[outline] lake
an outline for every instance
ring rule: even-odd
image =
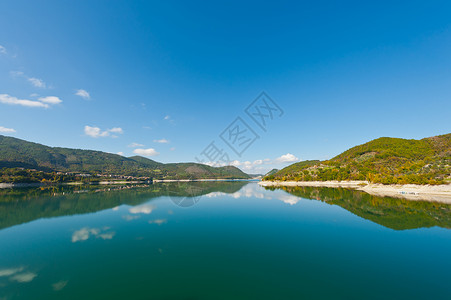
[[[365,193],[343,189],[300,187],[266,189],[254,182],[235,181],[231,182],[187,182],[129,186],[67,186],[0,190],[0,299],[269,299],[451,299],[451,205],[371,196]]]

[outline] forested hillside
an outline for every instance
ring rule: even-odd
[[[147,158],[136,156],[127,158],[119,155],[98,151],[51,147],[14,138],[0,135],[0,182],[28,182],[31,177],[33,183],[43,179],[53,181],[63,180],[58,172],[71,173],[79,173],[146,177],[162,179],[198,179],[205,178],[246,179],[250,177],[234,166],[220,167],[213,167],[196,163],[177,163],[163,164]],[[70,173],[65,179],[71,180]]]
[[[270,176],[266,176],[264,180],[301,181],[355,180],[366,180],[373,183],[394,184],[442,184],[450,181],[451,163],[451,133],[419,140],[382,137],[352,148],[329,160],[323,161],[304,161],[289,166]]]

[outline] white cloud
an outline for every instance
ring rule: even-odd
[[[116,128],[109,129],[109,132],[121,134],[123,134],[123,129],[118,127],[114,127]]]
[[[129,211],[132,214],[149,214],[156,208],[154,205],[148,204],[145,204],[136,206],[130,208]]]
[[[45,103],[52,104],[58,104],[62,103],[62,101],[59,97],[53,96],[49,96],[45,97],[40,97],[38,100]]]
[[[296,162],[301,160],[292,154],[288,153],[286,154],[281,156],[275,159],[275,163],[279,163]]]
[[[0,103],[12,105],[18,105],[28,107],[39,107],[48,108],[49,106],[48,104],[38,101],[23,99],[19,99],[15,97],[11,96],[7,94],[0,94]]]
[[[139,144],[139,143],[134,142],[130,144],[127,146],[131,148],[144,147],[144,146],[143,144]]]
[[[16,130],[11,128],[7,128],[2,126],[0,126],[0,132],[3,133],[12,133],[16,132]]]
[[[163,138],[163,139],[152,140],[155,142],[158,143],[169,143],[169,140]]]
[[[247,173],[256,174],[265,174],[271,169],[278,165],[296,162],[301,160],[292,154],[288,153],[275,159],[271,159],[267,158],[263,159],[259,159],[252,161],[243,161],[235,160],[229,163],[221,162],[206,162],[205,164],[212,166],[218,167],[227,165],[231,165],[239,168],[243,171]],[[278,169],[281,166],[277,166]]]
[[[93,237],[104,239],[104,240],[111,239],[115,236],[115,232],[114,231],[106,232],[101,232],[109,229],[109,227],[105,227],[101,229],[99,228],[93,228],[85,227],[81,229],[76,231],[72,234],[72,241],[73,243],[87,240],[92,236]]]
[[[160,153],[155,150],[156,149],[150,148],[148,149],[135,149],[133,152],[133,153],[145,156],[156,156],[160,154]]]
[[[41,79],[36,78],[32,77],[26,79],[34,86],[40,88],[45,88],[46,86],[45,82]]]
[[[170,116],[168,115],[167,114],[164,118],[164,120],[170,120]]]
[[[240,162],[242,161],[235,160],[230,163],[230,165],[241,168],[243,171],[253,173],[258,173],[260,172],[265,168],[260,165],[267,164],[270,162],[265,159],[266,160],[256,160],[252,162],[250,161],[246,161]]]
[[[0,54],[7,54],[7,51],[5,47],[1,45],[0,46]]]
[[[124,156],[124,152],[117,152],[117,155]]]
[[[108,129],[103,131],[98,127],[94,127],[88,126],[86,125],[84,129],[85,134],[91,137],[95,138],[102,137],[106,137],[110,136],[110,133],[117,133],[121,134],[123,133],[123,129],[121,128],[115,127],[117,128]],[[114,137],[118,137],[114,135],[111,135],[111,137],[116,138]]]
[[[84,131],[86,135],[96,138],[100,137],[104,137],[109,136],[109,132],[107,131],[100,131],[102,130],[98,127],[85,126]]]
[[[90,100],[90,95],[88,91],[87,93],[87,91],[83,89],[80,89],[76,91],[75,95],[76,95],[88,100],[89,98]]]

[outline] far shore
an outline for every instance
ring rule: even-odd
[[[148,182],[142,181],[101,181],[99,182],[67,182],[45,183],[0,183],[0,188],[12,188],[33,187],[53,186],[62,185],[108,185],[121,184],[119,185],[128,184],[144,184]]]
[[[273,187],[282,186],[300,186],[323,187],[331,187],[335,188],[339,187],[353,189],[363,191],[369,194],[383,197],[387,196],[388,197],[402,198],[410,200],[438,202],[451,204],[451,184],[437,185],[416,185],[412,184],[400,185],[394,185],[372,184],[365,181],[262,181],[258,183],[262,186]]]
[[[109,181],[89,182],[85,182],[76,181],[72,182],[67,182],[45,183],[0,183],[0,188],[14,188],[33,187],[37,187],[57,185],[113,185],[118,184],[116,185],[133,184],[148,184],[148,181]],[[255,179],[166,179],[158,180],[156,179],[152,181],[155,183],[186,182],[201,182],[224,181],[249,181]]]

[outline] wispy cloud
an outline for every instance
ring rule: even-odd
[[[153,140],[154,142],[159,143],[169,143],[169,140],[162,138],[164,139],[159,139]]]
[[[10,71],[10,75],[13,77],[19,77],[24,75],[25,74],[21,71]]]
[[[40,88],[46,88],[46,86],[45,82],[41,79],[35,78],[36,77],[31,77],[26,79],[34,86]]]
[[[175,122],[170,115],[166,115],[163,119],[173,125],[175,125]]]
[[[52,100],[48,100],[48,97],[40,98],[39,97],[38,101],[25,99],[19,99],[16,97],[11,96],[7,94],[0,94],[0,103],[12,105],[18,105],[28,107],[37,107],[48,108],[51,106],[48,104],[57,104],[55,103],[54,103],[56,100],[52,98]],[[53,102],[53,103],[49,102],[45,103],[46,100],[50,101],[54,101]],[[57,103],[59,103],[63,102],[58,98],[59,102]]]
[[[137,149],[133,150],[133,153],[140,155],[147,156],[156,156],[160,154],[160,153],[156,151],[156,150],[152,148],[147,148],[149,149]]]
[[[87,125],[86,127],[85,125],[84,131],[86,135],[94,138],[105,137],[110,137],[108,136],[114,137],[118,137],[114,135],[111,135],[111,133],[123,134],[123,129],[118,127],[112,128],[113,129],[102,130],[98,127],[92,127]]]
[[[131,148],[144,147],[144,145],[139,143],[134,142],[130,144],[127,146]]]
[[[10,74],[13,77],[21,77],[25,79],[35,87],[40,88],[46,88],[47,86],[44,80],[34,77],[30,77],[25,74],[24,72],[20,71],[11,71]]]
[[[12,128],[8,128],[1,126],[0,127],[0,132],[3,133],[15,133],[16,131],[16,130]]]
[[[83,89],[80,89],[76,91],[75,95],[79,96],[87,100],[89,100],[90,99],[90,95],[88,91],[87,93],[87,91]]]
[[[0,46],[0,54],[7,54],[7,51],[5,47],[1,45]]]

